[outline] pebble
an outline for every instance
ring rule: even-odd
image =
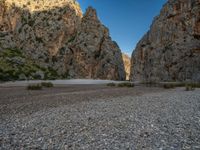
[[[160,93],[154,93],[131,97],[128,95],[124,97],[107,99],[105,98],[82,102],[71,105],[65,105],[58,107],[53,107],[49,109],[45,109],[22,117],[13,114],[7,116],[0,113],[0,149],[77,149],[85,149],[89,150],[98,149],[157,149],[161,150],[166,149],[200,149],[200,126],[198,118],[200,118],[200,90],[196,90],[191,92],[187,92],[182,90],[171,90]]]

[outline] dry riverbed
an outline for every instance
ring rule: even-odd
[[[68,149],[84,149],[88,150],[101,149],[200,149],[200,88],[193,91],[186,91],[182,88],[170,89],[154,88],[138,86],[131,88],[108,87],[104,85],[68,85],[60,87],[48,88],[38,91],[29,91],[22,87],[0,87],[0,149]]]

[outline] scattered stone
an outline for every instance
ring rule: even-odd
[[[10,87],[1,89],[0,96],[0,149],[18,149],[22,148],[27,149],[84,149],[88,150],[99,149],[164,149],[198,149],[200,144],[200,128],[199,124],[200,112],[199,106],[200,94],[200,89],[191,92],[187,92],[182,88],[167,90],[160,88],[137,87],[133,88],[112,88],[98,85],[92,87],[78,86],[71,86],[67,88],[62,88],[54,87],[50,93],[48,88],[41,91],[27,91],[23,88]],[[138,95],[138,90],[141,93]]]

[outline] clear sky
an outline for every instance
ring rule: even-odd
[[[112,40],[116,41],[120,47],[122,51],[130,55],[134,49],[137,43],[142,37],[149,29],[154,17],[158,15],[163,5],[168,0],[77,0],[79,3],[84,13],[86,9],[89,5],[90,6],[94,7],[97,11],[98,16],[102,23],[109,28],[110,34],[112,38]]]

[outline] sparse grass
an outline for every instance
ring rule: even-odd
[[[42,87],[46,87],[49,88],[54,86],[53,83],[49,82],[42,82],[41,85]]]
[[[185,87],[186,92],[187,91],[191,91],[195,90],[195,87],[191,84],[186,84]]]
[[[76,37],[74,36],[73,36],[68,40],[68,44],[69,43],[74,41]]]
[[[27,86],[27,90],[42,90],[42,88],[41,84],[31,84]]]
[[[118,87],[134,87],[134,84],[129,82],[125,82],[121,83],[117,83],[119,84],[113,83],[108,83],[107,86],[113,87],[117,86]]]
[[[194,88],[200,88],[200,83],[189,83],[188,85],[192,86]]]
[[[1,50],[0,56],[3,57],[10,57],[8,58],[15,57],[20,57],[24,58],[24,56],[21,50],[17,49],[6,49],[2,51]]]
[[[122,82],[124,83],[120,83],[119,82],[118,87],[134,87],[134,84],[129,82]]]
[[[177,87],[184,87],[185,85],[185,83],[183,82],[179,83],[174,83],[174,86]]]
[[[107,86],[113,87],[117,85],[114,83],[109,83],[108,82]]]
[[[186,87],[186,91],[190,91],[193,87],[193,89],[196,88],[200,88],[200,83],[186,83],[182,82],[180,83],[164,83],[163,86],[165,89],[169,89],[179,87]]]
[[[166,83],[168,84],[164,84],[163,87],[163,88],[168,89],[176,88],[175,87],[175,85],[170,83]]]
[[[200,88],[200,83],[188,83],[185,85],[186,91],[192,91],[196,89],[194,88]]]
[[[143,84],[148,87],[154,87],[158,86],[158,83],[154,81],[144,81],[140,83]]]
[[[183,82],[179,82],[181,83],[164,83],[163,86],[165,89],[169,89],[179,87],[184,87],[185,85],[185,83]]]

